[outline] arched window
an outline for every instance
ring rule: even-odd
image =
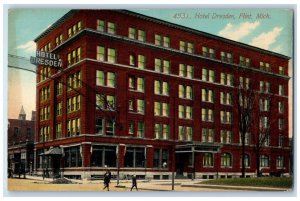
[[[250,167],[250,156],[247,154],[245,154],[244,162],[245,166],[246,167]],[[240,156],[240,167],[242,167],[242,153]]]
[[[223,153],[221,156],[221,166],[224,167],[232,167],[232,157],[230,153]]]

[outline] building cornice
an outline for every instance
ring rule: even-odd
[[[145,20],[166,26],[191,33],[202,36],[217,40],[244,48],[256,51],[262,53],[278,57],[288,60],[292,58],[278,53],[273,52],[263,49],[232,40],[215,35],[205,32],[191,28],[176,24],[169,22],[156,18],[148,16],[142,14],[127,10],[119,10],[115,9],[117,10],[112,10],[110,11],[121,13],[127,15],[136,17]],[[53,30],[62,24],[67,20],[72,17],[75,13],[80,11],[82,10],[76,9],[72,9],[74,10],[71,10],[59,19],[51,26],[34,39],[34,42],[38,42],[41,38],[46,36],[47,35]],[[82,11],[88,11],[88,9],[83,9]],[[92,10],[94,9],[89,9]]]

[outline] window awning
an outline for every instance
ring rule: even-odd
[[[203,152],[218,153],[220,151],[221,145],[215,144],[208,144],[201,143],[197,144],[192,144],[176,145],[176,153],[181,153],[198,152]]]

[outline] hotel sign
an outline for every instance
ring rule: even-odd
[[[30,63],[37,65],[43,65],[51,67],[60,68],[62,67],[62,63],[61,59],[59,59],[58,55],[54,54],[55,53],[51,53],[40,51],[36,51],[36,57],[30,57]]]

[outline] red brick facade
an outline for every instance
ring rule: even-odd
[[[59,70],[52,68],[45,80],[41,80],[41,75],[37,75],[37,95],[46,87],[50,87],[49,95],[38,95],[37,101],[36,151],[60,146],[64,150],[77,145],[81,156],[73,152],[69,162],[64,152],[60,166],[71,165],[64,168],[64,175],[79,175],[83,178],[101,174],[105,168],[108,152],[102,150],[103,156],[91,156],[96,153],[94,146],[112,146],[118,163],[110,168],[115,175],[118,168],[124,174],[136,172],[147,177],[163,178],[171,173],[173,167],[178,174],[186,175],[195,171],[197,178],[213,177],[217,174],[226,177],[241,175],[240,157],[241,151],[238,116],[236,104],[236,89],[241,77],[250,78],[253,90],[260,91],[260,81],[270,83],[269,94],[272,94],[271,129],[269,146],[265,147],[260,155],[267,155],[269,162],[262,171],[267,174],[283,168],[285,173],[289,173],[288,122],[288,57],[198,31],[127,11],[113,10],[72,10],[59,20],[51,27],[35,39],[39,50],[45,50],[45,46],[51,42],[51,52],[59,55],[63,63],[63,68]],[[179,145],[195,144],[201,146],[206,144],[203,140],[203,128],[213,129],[213,144],[221,147],[218,153],[214,152],[211,165],[204,165],[204,152],[195,152],[194,164],[190,162],[191,153],[176,153],[176,168],[173,163],[174,144]],[[257,130],[253,126],[251,143],[246,148],[250,165],[246,170],[248,176],[254,176],[256,169],[256,162],[254,148]],[[99,110],[96,106],[96,94],[115,97],[114,110]],[[155,124],[167,125],[169,130],[167,139],[155,139]],[[113,87],[97,84],[97,70],[104,74],[104,82],[109,82],[109,73],[113,73],[115,78]],[[169,61],[170,73],[157,72],[155,68],[155,59]],[[192,128],[192,140],[184,141],[179,138],[179,126]],[[168,103],[168,116],[155,115],[155,102]],[[156,81],[168,83],[168,95],[154,94]],[[192,98],[179,98],[179,85],[190,86],[192,90]],[[103,123],[99,124],[99,129],[105,132],[109,129],[109,120],[114,119],[113,137],[107,134],[98,135],[96,124],[97,119]],[[193,74],[191,78],[180,76],[180,64],[193,66]],[[129,88],[131,77],[137,85],[137,78],[144,78],[144,92]],[[183,105],[186,112],[191,106],[192,118],[179,118],[179,105]],[[221,73],[230,74],[233,80],[232,87],[221,83]],[[230,143],[221,143],[221,130],[232,131]],[[230,93],[232,104],[220,104],[221,92]],[[202,108],[213,111],[213,121],[203,121]],[[221,111],[231,112],[231,123],[221,123]],[[192,44],[192,52],[180,51],[180,40]],[[203,101],[203,89],[213,92],[213,101]],[[203,77],[204,69],[214,72],[213,81],[205,81]],[[260,62],[270,63],[271,68],[270,73],[260,69]],[[97,46],[103,47],[104,61],[97,59]],[[240,65],[240,56],[251,59],[250,66]],[[223,61],[222,52],[231,53],[232,62]],[[138,100],[143,100],[143,114],[136,112]],[[229,166],[224,158],[221,166],[221,157],[222,153],[230,153]],[[104,24],[104,31],[97,31],[97,20],[102,20]],[[142,137],[138,137],[140,122],[144,122],[144,132]],[[115,50],[115,62],[108,62],[111,49]],[[141,54],[145,59],[143,69],[137,68]],[[129,28],[135,28],[136,39],[129,38]],[[161,35],[162,45],[155,45],[155,35]],[[76,33],[69,37],[68,28],[78,27]],[[139,40],[140,29],[145,32],[145,40]],[[114,23],[115,34],[109,33],[110,23]],[[56,45],[56,38],[62,34],[63,42]],[[57,84],[62,80],[62,92],[58,93]],[[57,116],[57,108],[60,101],[62,105],[61,113]],[[81,157],[83,164],[79,164],[72,156]],[[284,111],[279,112],[278,102],[284,105]],[[283,87],[283,94],[278,96],[279,84]],[[41,132],[49,134],[48,138],[41,139]],[[167,150],[166,159],[158,149]],[[214,55],[209,58],[209,49],[214,49]],[[279,146],[279,136],[283,136],[284,142]],[[129,111],[129,103],[133,101],[133,111]],[[68,84],[68,78],[71,74],[75,78]],[[135,165],[130,166],[131,152]],[[57,124],[61,124],[61,132],[57,133]],[[203,46],[208,48],[207,57],[203,51]],[[37,155],[37,171],[40,171],[39,160]],[[279,119],[283,119],[283,125],[279,129]],[[132,122],[133,134],[128,133]],[[283,162],[276,162],[279,156],[283,158]],[[69,60],[73,63],[68,66],[68,56],[71,52]],[[166,160],[166,166],[162,168],[162,162]],[[130,54],[134,60],[131,66]],[[155,149],[159,156],[155,158]],[[144,153],[144,159],[138,160]],[[44,68],[39,65],[39,72]],[[71,90],[67,89],[71,82]],[[75,49],[74,60],[72,53]],[[279,66],[283,67],[280,73]]]

